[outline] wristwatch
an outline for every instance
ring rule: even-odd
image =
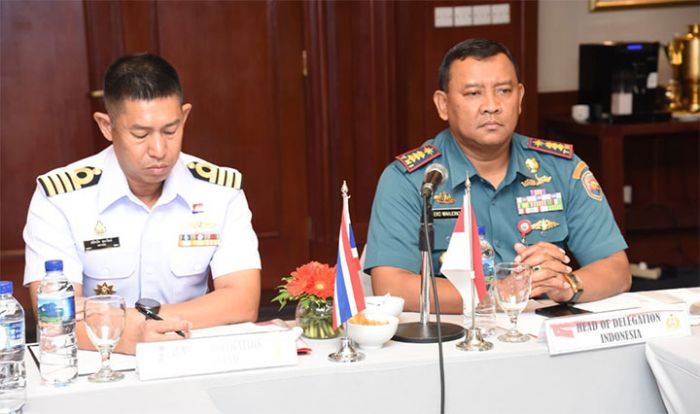
[[[560,303],[574,304],[580,297],[583,293],[584,289],[582,284],[579,278],[573,273],[564,273],[564,277],[574,292],[572,297],[568,300]]]

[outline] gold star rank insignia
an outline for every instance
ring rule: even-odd
[[[573,145],[554,141],[545,140],[537,138],[529,138],[528,148],[533,150],[550,154],[564,158],[568,159],[572,159],[573,155]]]
[[[94,289],[94,293],[97,295],[110,295],[115,294],[116,290],[115,290],[113,285],[109,285],[105,282],[101,284],[97,284],[95,288]]]
[[[436,158],[441,155],[440,149],[430,144],[428,144],[416,149],[406,152],[395,157],[399,161],[400,161],[409,173],[414,171],[427,163],[431,160]]]

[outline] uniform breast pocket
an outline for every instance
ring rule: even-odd
[[[87,296],[98,294],[117,294],[125,297],[128,301],[138,297],[138,278],[136,273],[138,253],[134,251],[121,248],[113,248],[101,250],[85,252],[83,259],[84,270],[83,287],[83,294]]]
[[[209,266],[215,247],[208,247],[181,247],[174,250],[170,259],[170,268],[173,275],[173,283],[171,284],[174,294],[172,302],[182,302],[203,295],[207,292],[208,282],[208,272]]]
[[[214,252],[215,247],[206,246],[208,247],[181,247],[174,250],[170,259],[170,268],[173,274],[177,277],[186,277],[200,275],[206,272]]]
[[[559,212],[558,213],[538,215],[528,218],[532,224],[532,231],[527,237],[527,242],[531,245],[541,241],[554,244],[561,248],[565,248],[568,237],[568,227],[566,223],[566,219],[563,213]]]
[[[120,248],[114,248],[95,251],[89,251],[84,253],[84,274],[87,279],[102,280],[127,278],[133,275],[136,268],[138,255],[133,251],[127,250]]]

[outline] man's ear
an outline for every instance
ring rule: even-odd
[[[112,142],[113,139],[112,134],[112,128],[111,121],[108,114],[100,112],[94,112],[93,117],[103,135],[108,141]]]
[[[524,97],[525,91],[524,85],[521,83],[518,84],[519,96],[520,94],[519,99],[518,114],[521,114],[522,110],[522,102]]]
[[[446,92],[440,90],[436,90],[433,96],[433,100],[439,116],[443,121],[448,121],[447,102],[447,97]]]
[[[188,103],[184,103],[181,108],[184,115],[183,122],[183,126],[187,120],[189,114],[192,108],[192,105]]]

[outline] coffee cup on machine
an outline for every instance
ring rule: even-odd
[[[589,119],[590,115],[590,109],[588,105],[584,104],[577,104],[572,106],[571,111],[571,115],[574,120],[581,123],[585,122]]]

